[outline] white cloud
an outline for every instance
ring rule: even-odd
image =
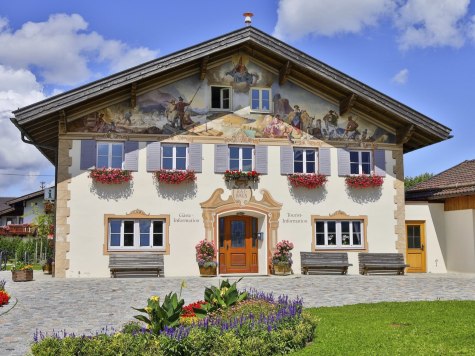
[[[274,30],[274,35],[283,39],[288,38],[293,39],[302,37],[309,34],[329,36],[344,33],[357,33],[366,27],[376,25],[381,17],[389,14],[395,5],[393,0],[309,0],[280,0],[278,10],[278,20]]]
[[[406,68],[405,68],[401,70],[392,78],[392,82],[402,85],[406,83],[408,79],[409,75],[409,70]]]
[[[120,41],[104,39],[101,35],[93,31],[88,31],[88,24],[79,14],[56,14],[50,16],[46,22],[27,22],[19,29],[15,31],[9,28],[6,18],[0,18],[0,63],[15,68],[38,68],[39,74],[44,82],[48,84],[67,85],[73,85],[90,80],[93,74],[90,66],[94,63],[105,62],[112,71],[120,70],[157,57],[158,52],[147,48],[132,48]]]
[[[401,49],[406,50],[412,47],[418,47],[422,48],[442,46],[461,47],[464,43],[464,24],[468,9],[469,0],[408,0],[399,10],[395,18],[395,22],[401,33],[398,41]]]

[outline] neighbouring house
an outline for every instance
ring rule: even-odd
[[[30,226],[30,225],[35,219],[38,213],[44,213],[45,207],[45,199],[44,201],[45,189],[38,191],[15,198],[0,197],[0,235],[25,236],[34,233]]]
[[[406,219],[408,239],[407,260],[413,270],[420,272],[430,271],[437,272],[456,272],[475,273],[475,160],[467,160],[413,187],[406,192]]]
[[[216,243],[219,274],[270,274],[273,249],[279,241],[290,240],[293,244],[293,271],[300,273],[300,251],[346,251],[353,266],[348,273],[358,273],[358,252],[406,252],[403,154],[448,139],[451,132],[449,128],[253,27],[247,27],[99,80],[15,111],[13,121],[25,140],[30,140],[57,168],[55,265],[57,277],[109,277],[109,256],[127,253],[131,255],[162,254],[165,276],[191,276],[199,273],[195,257],[195,245],[203,238]]]

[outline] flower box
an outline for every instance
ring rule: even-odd
[[[98,169],[94,169],[90,171],[89,176],[94,182],[105,184],[120,184],[130,182],[133,178],[131,171],[127,170],[117,169],[103,168]]]
[[[303,187],[309,189],[315,189],[324,186],[327,181],[327,177],[323,175],[312,173],[300,173],[298,174],[294,174],[288,175],[288,181],[292,187]]]
[[[287,240],[282,241],[277,243],[275,251],[273,253],[272,262],[273,270],[275,275],[288,275],[292,273],[291,267],[293,262],[292,259],[292,253],[290,252],[294,247],[293,243]]]
[[[12,280],[15,282],[19,282],[32,281],[33,279],[33,270],[16,270],[12,271]]]
[[[196,181],[196,176],[194,171],[190,170],[183,171],[181,170],[161,170],[154,172],[157,182],[161,183],[170,184],[175,184],[190,183]]]
[[[209,267],[199,267],[200,272],[200,276],[207,277],[209,277],[216,276],[217,268],[216,266],[211,266]]]
[[[291,268],[289,264],[285,265],[274,265],[274,274],[277,275],[290,275],[291,273]]]
[[[226,170],[224,176],[225,181],[228,182],[234,181],[249,182],[258,182],[260,174],[256,171],[247,171],[249,172],[238,170]]]
[[[382,176],[370,175],[366,175],[362,174],[364,175],[347,176],[345,179],[346,184],[349,188],[362,189],[367,188],[378,187],[382,186],[384,182],[384,178]]]

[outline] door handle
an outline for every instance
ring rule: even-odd
[[[227,245],[226,243],[226,250],[228,250],[229,246],[229,242]]]
[[[421,244],[421,251],[424,251],[424,244]]]

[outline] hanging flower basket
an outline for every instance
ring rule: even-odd
[[[288,175],[288,180],[292,187],[303,187],[309,189],[313,189],[323,187],[327,181],[327,177],[323,175],[312,173],[303,173],[299,174],[294,174]]]
[[[190,170],[183,171],[179,170],[161,170],[154,172],[157,182],[161,183],[170,184],[175,184],[190,183],[196,181],[196,175],[194,171]]]
[[[360,189],[376,187],[378,187],[382,186],[384,182],[384,178],[382,176],[370,175],[366,175],[362,174],[364,175],[350,176],[346,177],[345,180],[346,184],[349,188]]]
[[[106,184],[120,184],[130,182],[133,178],[131,171],[127,170],[117,169],[103,168],[98,169],[92,169],[89,174],[89,177],[95,182]]]
[[[249,172],[238,170],[226,170],[224,176],[225,181],[227,182],[236,181],[257,182],[259,181],[259,177],[261,175],[257,172],[253,170],[254,171],[247,171]]]

